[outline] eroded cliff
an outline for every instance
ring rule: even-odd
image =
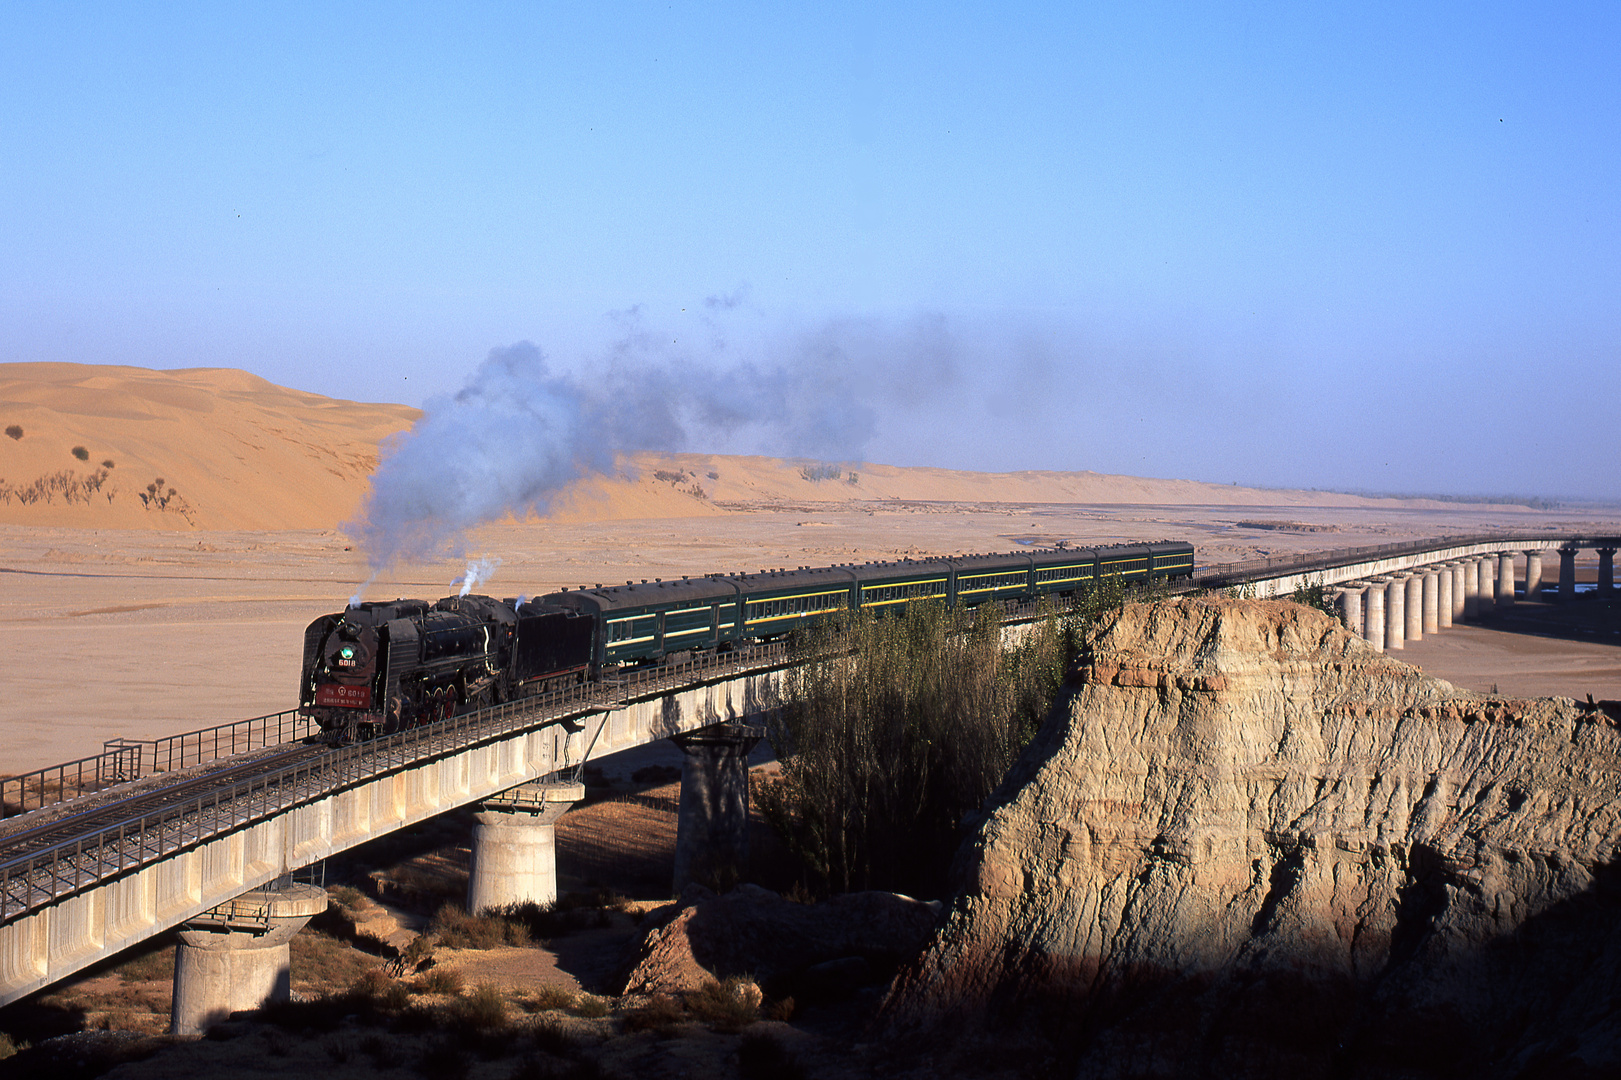
[[[1621,738],[1606,711],[1566,700],[1510,700],[1467,693],[1375,651],[1322,614],[1286,602],[1193,599],[1129,606],[1093,638],[1065,709],[1051,719],[992,802],[954,870],[962,891],[938,940],[892,989],[885,1016],[897,1032],[952,1022],[1052,1046],[1065,1073],[1082,1076],[1223,1075],[1423,1076],[1612,1071],[1621,1064],[1621,877],[1613,870],[1621,790]]]

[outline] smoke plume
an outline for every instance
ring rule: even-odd
[[[837,461],[855,461],[876,429],[877,401],[916,395],[920,370],[936,382],[949,381],[952,369],[951,342],[936,319],[888,336],[858,322],[831,325],[779,348],[788,362],[773,365],[748,360],[716,366],[671,351],[669,335],[647,331],[634,308],[618,316],[626,333],[594,366],[589,382],[554,370],[541,350],[528,341],[493,350],[458,392],[428,400],[415,427],[387,442],[361,515],[343,527],[363,545],[373,577],[396,562],[459,555],[466,530],[511,514],[545,513],[559,493],[577,479],[614,469],[618,455],[639,451],[673,451],[744,439],[754,452]],[[714,322],[708,355],[731,351]]]

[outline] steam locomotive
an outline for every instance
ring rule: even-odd
[[[332,741],[371,738],[481,707],[599,678],[607,671],[782,637],[838,611],[898,612],[925,599],[969,605],[1071,594],[1106,576],[1129,583],[1192,577],[1195,550],[1188,543],[1164,542],[801,568],[564,590],[540,597],[499,600],[480,595],[360,604],[314,620],[305,631],[300,706]]]

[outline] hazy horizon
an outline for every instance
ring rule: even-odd
[[[447,409],[495,355],[533,346],[551,382],[596,410],[631,397],[618,440],[680,450],[844,458],[984,471],[1081,470],[1271,487],[1616,501],[1621,482],[1600,426],[1621,395],[1620,304],[1621,10],[1593,3],[1549,9],[1251,5],[1218,11],[1161,5],[904,6],[567,8],[495,3],[470,8],[278,6],[252,11],[85,4],[0,11],[0,360],[243,368],[275,382],[331,396]]]

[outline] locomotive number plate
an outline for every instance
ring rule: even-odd
[[[372,694],[370,686],[347,686],[339,684],[324,684],[316,687],[315,704],[319,706],[358,708],[370,708]]]

